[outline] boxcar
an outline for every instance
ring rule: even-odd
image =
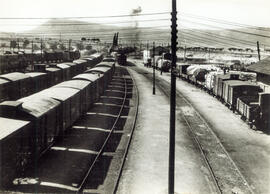
[[[42,98],[41,96],[35,95],[36,96],[31,95],[30,97],[22,98],[17,101],[6,101],[0,104],[1,111],[0,112],[1,116],[10,118],[15,119],[27,120],[32,121],[33,127],[33,131],[31,132],[30,139],[31,144],[29,152],[33,154],[33,153],[37,154],[30,158],[30,161],[36,161],[40,155],[50,147],[54,141],[59,132],[60,125],[59,121],[60,111],[60,102],[51,98]]]
[[[2,102],[6,100],[9,100],[9,96],[10,92],[9,90],[13,88],[10,87],[10,81],[5,79],[0,78],[0,102]]]
[[[236,103],[237,99],[238,98],[242,96],[257,96],[260,91],[261,90],[259,86],[254,84],[255,83],[250,83],[245,81],[235,80],[229,80],[224,82],[224,93],[223,98],[226,104],[227,103],[230,107],[234,108],[236,107]]]
[[[61,132],[65,131],[68,127],[69,127],[78,119],[82,112],[80,103],[80,91],[76,89],[68,88],[57,88],[53,87],[48,89],[47,89],[40,92],[36,95],[42,96],[48,98],[52,98],[56,100],[61,102],[61,113],[62,113],[61,117],[61,121],[63,121],[63,125],[61,127]]]
[[[91,98],[91,95],[93,95],[93,93],[91,93],[91,86],[89,81],[79,80],[69,80],[56,85],[53,87],[60,88],[71,88],[76,89],[80,91],[80,101],[82,113],[88,112],[87,111],[88,109],[93,102]]]
[[[100,78],[97,74],[83,73],[85,74],[80,74],[72,78],[72,80],[83,80],[91,82],[90,84],[91,92],[92,96],[91,94],[91,102],[95,102],[98,101],[99,97],[99,94],[102,93],[98,90],[102,90],[101,89],[99,81],[99,77]]]
[[[245,113],[246,109],[246,105],[250,105],[250,103],[257,102],[258,102],[258,95],[254,95],[256,96],[242,96],[238,98],[237,99],[236,109],[238,112],[238,113],[244,117],[246,117]]]
[[[238,74],[217,74],[219,75],[214,75],[214,81],[213,86],[214,84],[213,92],[215,96],[222,98],[223,94],[223,82],[227,80],[238,80],[239,76]]]
[[[82,73],[87,69],[87,63],[88,65],[87,60],[77,59],[79,60],[74,60],[73,63],[75,63],[77,66],[77,70],[78,70],[77,74]]]
[[[69,66],[65,64],[56,64],[55,66],[60,69],[62,70],[62,81],[68,80],[71,79],[71,75],[70,70],[71,69],[70,66]]]
[[[11,73],[5,74],[4,75],[0,75],[0,78],[10,81],[9,84],[11,84],[7,87],[10,87],[8,91],[9,91],[9,99],[11,100],[15,100],[17,99],[31,94],[31,77],[23,73],[15,72]]]
[[[27,73],[25,74],[31,77],[31,87],[32,93],[38,92],[42,90],[47,88],[48,86],[48,75],[47,73],[37,72],[29,72],[31,73]]]
[[[0,117],[0,155],[1,153],[0,162],[0,175],[1,177],[0,182],[0,186],[4,186],[12,184],[13,179],[16,177],[17,173],[21,171],[26,164],[24,161],[23,157],[30,153],[28,151],[30,144],[29,137],[32,127],[29,121],[18,120]]]
[[[77,70],[77,64],[70,62],[67,62],[63,63],[59,63],[62,64],[66,65],[70,67],[70,78],[71,78],[78,74],[79,70]]]
[[[50,85],[48,86],[52,86],[63,81],[62,77],[62,73],[61,69],[57,68],[49,67],[45,69],[47,70],[46,71],[48,74],[48,78]]]
[[[108,83],[110,78],[112,75],[112,73],[111,68],[107,67],[97,67],[93,68],[89,70],[85,71],[85,73],[87,73],[96,74],[100,76],[99,81],[98,80],[100,87],[101,87],[100,92],[99,94],[101,95],[105,89]]]

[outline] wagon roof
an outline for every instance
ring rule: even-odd
[[[76,66],[76,64],[71,62],[67,62],[65,63],[60,63],[63,64],[70,66]]]
[[[217,74],[217,77],[221,79],[230,79],[230,74],[224,74],[226,75],[222,74]]]
[[[12,134],[17,132],[18,130],[18,129],[22,128],[26,126],[30,123],[29,121],[25,121],[13,119],[6,118],[0,117],[0,124],[1,122],[0,129],[0,140],[2,140]]]
[[[102,60],[104,62],[115,62],[115,59],[113,58],[109,58],[107,57]]]
[[[34,77],[46,75],[46,73],[38,72],[30,72],[25,74],[29,75],[30,77]]]
[[[57,68],[51,67],[47,68],[46,67],[46,71],[54,72],[59,71],[60,71],[62,70]]]
[[[70,81],[66,81],[56,85],[53,87],[57,87],[60,88],[58,87],[62,88],[60,87],[68,88],[72,88],[81,90],[85,88],[90,84],[89,81],[81,80],[68,80]]]
[[[109,68],[113,66],[114,64],[114,62],[102,62],[98,64],[94,67],[109,67]]]
[[[102,56],[102,53],[96,53],[94,54],[90,55],[94,57],[98,57]]]
[[[78,64],[85,63],[87,62],[87,60],[79,59],[77,60],[75,60],[72,62]]]
[[[17,100],[20,102],[23,102],[22,107],[24,110],[30,114],[35,117],[39,117],[46,113],[52,109],[60,105],[60,102],[54,99],[48,97],[48,98],[38,94],[37,94]]]
[[[15,72],[11,73],[0,75],[0,79],[1,78],[11,81],[16,81],[24,79],[30,78],[29,76],[23,73],[18,72]]]
[[[110,68],[111,67],[94,67],[94,68],[87,70],[86,73],[96,72],[103,73],[107,72]]]
[[[240,86],[253,86],[260,87],[254,83],[246,81],[236,80],[226,80],[228,81],[224,81],[224,83],[228,84],[228,85],[233,87]]]
[[[56,87],[51,87],[53,88],[46,89],[38,93],[37,94],[41,96],[53,98],[61,101],[64,101],[70,98],[79,92],[79,90],[71,88],[69,88],[65,87],[67,88],[62,87],[64,88]]]
[[[0,84],[2,84],[10,82],[9,80],[4,79],[0,78]]]
[[[97,80],[98,78],[99,80],[99,76],[96,74],[82,73],[84,74],[80,74],[72,78],[73,79],[75,80],[80,79],[89,81],[93,82]]]
[[[63,63],[59,64],[56,64],[56,66],[62,69],[66,69],[70,68],[70,66],[66,64],[61,64]]]

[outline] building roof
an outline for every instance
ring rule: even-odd
[[[269,75],[270,75],[270,57],[268,57],[254,64],[247,67],[248,70],[251,71],[258,73]]]

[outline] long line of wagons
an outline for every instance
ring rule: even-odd
[[[49,51],[45,51],[41,53],[27,53],[21,52],[6,54],[1,54],[0,57],[0,74],[18,71],[22,72],[23,70],[24,72],[27,67],[27,66],[32,64],[39,63],[59,62],[68,61],[72,61],[80,58],[80,52],[78,51],[63,51],[59,52]]]
[[[244,72],[234,71],[226,72],[226,70],[221,70],[220,68],[213,65],[200,65],[182,64],[177,66],[179,77],[199,87],[205,89],[209,93],[216,97],[232,110],[236,111],[240,114],[242,119],[246,121],[250,125],[251,129],[253,126],[262,130],[270,131],[270,93],[265,93],[255,81],[256,77],[255,78],[256,74],[248,72]]]
[[[73,74],[71,80],[65,81],[43,90],[26,97],[20,98],[17,100],[11,100],[0,103],[0,150],[1,154],[0,161],[0,186],[4,187],[10,185],[15,177],[32,164],[37,164],[39,159],[53,144],[57,139],[61,138],[77,119],[87,111],[99,98],[107,86],[113,75],[115,67],[113,62],[106,60],[89,69],[84,68],[84,71],[77,75]],[[88,62],[97,60],[96,57],[90,56],[85,58]],[[76,66],[74,61],[74,66]]]
[[[101,53],[97,53],[90,56],[81,59],[77,59],[72,62],[54,63],[49,63],[35,64],[33,72],[24,73],[20,72],[14,72],[0,75],[0,102],[7,100],[15,100],[42,90],[49,87],[64,81],[68,80],[77,75],[83,72],[88,68],[91,68],[101,61],[103,56]]]

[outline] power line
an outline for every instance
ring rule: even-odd
[[[163,15],[171,13],[169,12],[156,12],[158,13],[153,13],[137,14],[122,15],[118,15],[102,16],[94,16],[78,17],[1,17],[0,20],[14,20],[12,19],[18,20],[25,19],[30,20],[35,19],[33,20],[40,19],[87,19],[94,18],[92,19],[103,18],[107,18],[124,17],[135,17],[140,16],[157,15]]]
[[[266,38],[270,38],[270,36],[260,34],[247,32],[242,31],[233,29],[227,29],[222,27],[214,26],[212,25],[199,22],[195,22],[190,20],[184,19],[183,19],[180,21],[185,21],[191,23],[200,25],[205,26],[211,27],[212,28],[221,29],[234,32],[245,34],[250,35],[262,37]]]
[[[252,25],[245,24],[234,22],[218,19],[211,18],[207,17],[201,16],[196,15],[187,13],[179,13],[184,17],[189,17],[198,19],[203,20],[205,20],[217,23],[229,25],[234,26],[241,27],[245,27],[252,28],[258,30],[270,32],[270,30],[265,29],[261,27]]]

